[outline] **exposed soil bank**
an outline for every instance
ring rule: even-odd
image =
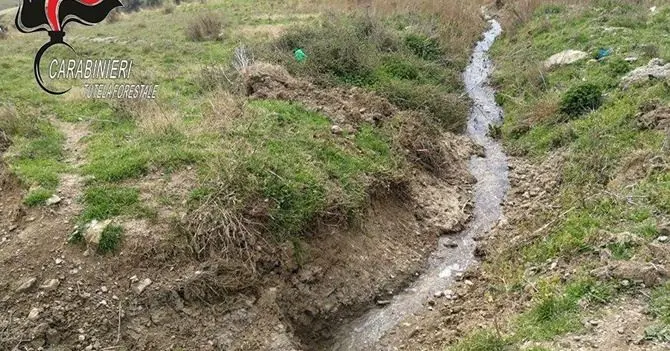
[[[475,262],[475,238],[488,232],[496,223],[501,215],[501,205],[509,185],[507,174],[507,160],[500,144],[488,136],[489,126],[501,122],[502,111],[495,102],[493,89],[486,84],[492,69],[492,65],[486,53],[502,30],[500,24],[493,19],[490,28],[476,47],[470,64],[463,75],[467,90],[474,103],[468,123],[468,135],[485,149],[485,157],[471,157],[470,170],[477,180],[475,187],[475,196],[474,218],[466,230],[454,237],[442,237],[437,249],[430,258],[428,269],[418,280],[402,293],[394,297],[388,305],[374,309],[340,330],[333,346],[333,350],[372,350],[380,338],[407,317],[417,312],[437,293],[443,291],[452,285],[457,276]]]

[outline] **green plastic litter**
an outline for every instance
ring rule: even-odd
[[[294,56],[296,61],[299,62],[303,62],[306,58],[307,60],[307,56],[302,49],[295,49],[294,52]]]

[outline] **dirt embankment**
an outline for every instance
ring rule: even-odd
[[[471,179],[467,175],[467,161],[476,149],[468,139],[451,134],[421,139],[411,133],[429,133],[422,125],[406,123],[400,134],[408,156],[417,163],[402,185],[373,191],[369,207],[357,222],[347,224],[322,221],[300,242],[258,244],[253,262],[193,255],[182,233],[176,233],[160,210],[156,221],[117,220],[126,228],[126,240],[119,253],[112,256],[100,256],[94,250],[66,243],[80,210],[81,182],[75,172],[63,176],[59,202],[48,207],[27,208],[21,203],[24,190],[11,174],[1,171],[0,230],[0,338],[0,349],[100,350],[110,347],[144,350],[196,349],[203,350],[264,350],[321,349],[335,326],[358,315],[369,306],[392,295],[413,279],[436,244],[439,234],[460,230],[469,217]],[[278,67],[265,68],[251,75],[249,95],[297,101],[328,116],[338,128],[355,128],[362,121],[380,125],[402,114],[386,101],[361,90],[338,89],[319,91],[309,84],[297,81]],[[153,201],[155,189],[168,187],[184,198],[189,193],[178,191],[194,179],[187,172],[178,172],[168,181],[149,176],[137,182],[145,201]],[[67,137],[67,162],[77,169],[85,146],[84,131],[64,123],[58,126]]]

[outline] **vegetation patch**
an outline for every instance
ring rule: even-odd
[[[102,232],[99,243],[97,247],[97,251],[102,254],[110,253],[116,251],[121,243],[123,231],[123,227],[116,225],[111,224],[106,226]]]
[[[348,17],[327,19],[317,25],[289,28],[265,55],[268,59],[285,65],[294,74],[308,78],[322,85],[342,84],[362,87],[373,90],[403,109],[423,111],[428,114],[446,130],[457,131],[463,130],[468,112],[469,102],[459,95],[463,88],[460,76],[461,66],[455,67],[445,64],[445,53],[437,40],[424,34],[404,29],[402,16],[394,22],[385,22],[373,17],[350,16]],[[305,62],[296,62],[290,53],[299,48],[309,55]]]

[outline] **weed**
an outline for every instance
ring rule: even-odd
[[[28,194],[24,199],[24,204],[30,207],[32,207],[44,204],[48,198],[49,199],[53,194],[53,191],[39,187],[37,189],[31,190]]]
[[[560,104],[560,111],[565,114],[571,117],[576,117],[588,112],[598,109],[602,103],[602,91],[597,85],[588,83],[587,84],[583,84],[573,87],[566,92],[563,97]]]
[[[510,343],[506,341],[499,335],[491,331],[481,331],[476,333],[475,333],[468,336],[464,339],[454,346],[448,348],[449,351],[511,351],[519,349],[512,347]]]
[[[650,307],[649,309],[652,315],[656,318],[665,326],[670,326],[670,284],[667,284],[654,290],[651,297]]]
[[[419,34],[413,33],[408,35],[404,39],[404,43],[410,50],[413,53],[417,56],[423,59],[432,61],[441,59],[444,55],[444,53],[439,44],[436,38],[432,38]]]
[[[619,57],[615,57],[610,59],[608,65],[608,69],[611,74],[615,76],[620,76],[625,74],[632,70],[631,64],[625,60]]]
[[[223,18],[220,14],[214,13],[206,13],[193,18],[188,24],[186,28],[186,37],[192,41],[210,41],[222,39],[222,32],[225,23]]]
[[[97,250],[100,254],[105,254],[116,251],[121,243],[122,236],[124,229],[120,226],[111,224],[106,226],[103,230],[101,234],[100,241]]]

